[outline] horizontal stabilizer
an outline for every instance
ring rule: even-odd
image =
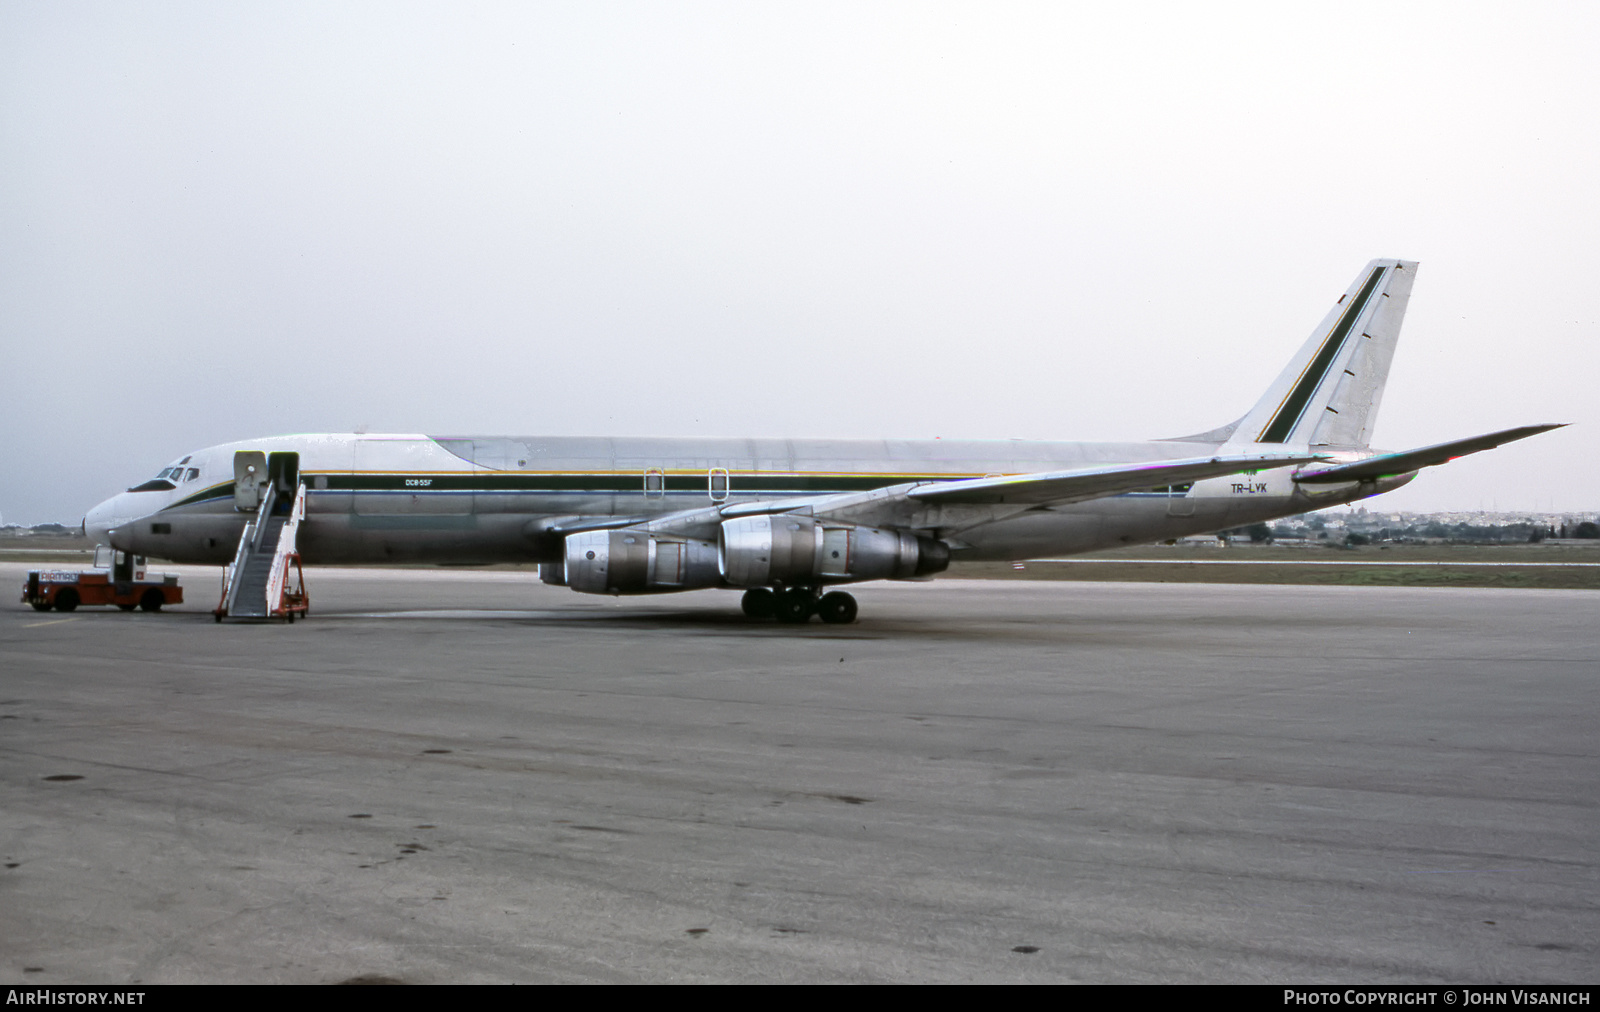
[[[906,491],[909,498],[937,504],[989,504],[1058,505],[1251,471],[1264,470],[1327,459],[1307,454],[1238,454],[1065,471],[959,480],[918,485]]]
[[[1356,462],[1297,475],[1295,480],[1302,483],[1330,483],[1379,479],[1412,472],[1424,467],[1443,464],[1460,457],[1561,427],[1567,423],[1557,423],[1519,427],[1471,438],[1449,442],[1403,452],[1380,455]]]

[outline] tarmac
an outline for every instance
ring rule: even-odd
[[[97,609],[38,614],[18,602],[25,565],[0,566],[0,792],[0,982],[28,986],[189,982],[866,982],[1593,983],[1600,963],[1600,591],[941,580],[857,587],[861,620],[852,626],[752,624],[729,591],[619,600],[581,596],[516,571],[308,570],[312,616],[295,624],[212,623],[217,570],[180,568],[189,603],[154,615]]]

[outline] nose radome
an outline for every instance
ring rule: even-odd
[[[111,525],[108,523],[110,499],[90,509],[85,515],[83,522],[84,533],[97,545],[109,545],[108,533]]]
[[[83,525],[85,534],[97,544],[111,546],[111,532],[119,525],[136,517],[119,515],[127,512],[122,506],[123,495],[118,495],[99,503],[85,514]]]

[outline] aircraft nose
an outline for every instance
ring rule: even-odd
[[[112,518],[112,505],[114,499],[104,501],[90,509],[84,516],[83,528],[87,536],[97,545],[109,545],[109,531],[114,525]]]
[[[134,519],[124,507],[122,494],[101,502],[86,513],[83,522],[83,528],[88,537],[96,544],[112,546],[111,534],[119,524]]]

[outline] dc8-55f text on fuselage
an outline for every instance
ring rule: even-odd
[[[297,550],[308,565],[428,562],[454,564],[539,563],[544,580],[593,594],[653,593],[715,587],[743,589],[746,613],[802,621],[817,613],[830,622],[854,620],[855,601],[829,587],[867,580],[916,578],[944,570],[952,560],[1008,560],[1064,555],[1215,531],[1367,498],[1410,482],[1419,469],[1554,427],[1535,425],[1398,453],[1373,451],[1370,436],[1415,275],[1416,263],[1378,259],[1363,269],[1256,405],[1235,423],[1191,436],[1136,442],[607,438],[326,434],[280,436],[214,446],[184,455],[151,479],[96,506],[85,518],[85,530],[100,544],[179,562],[229,564],[242,549],[241,532],[260,499],[244,482],[276,480],[304,505]],[[252,463],[273,458],[272,477]]]

